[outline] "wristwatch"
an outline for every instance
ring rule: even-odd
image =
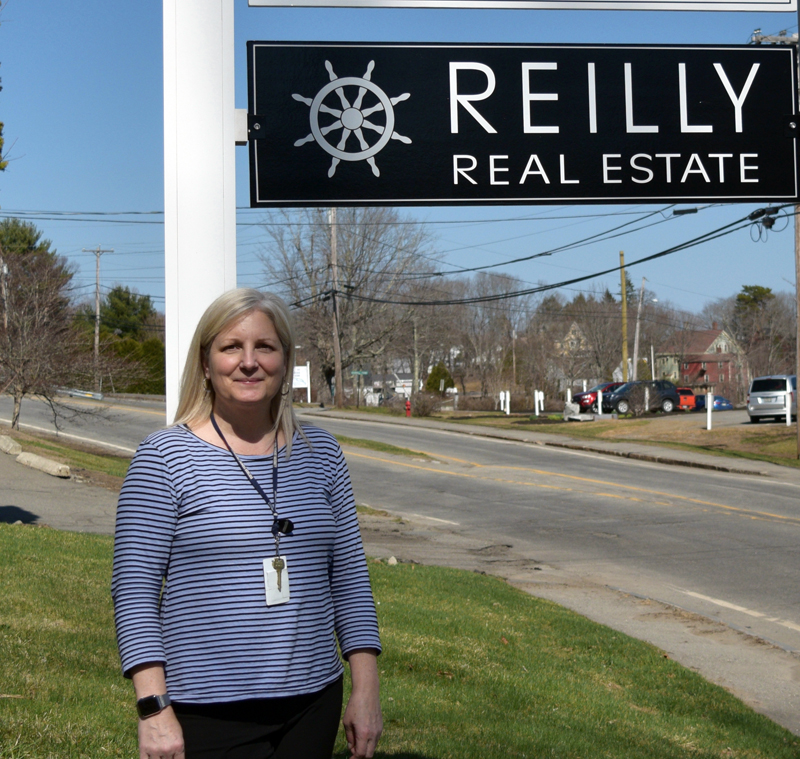
[[[162,695],[153,695],[142,698],[137,701],[137,709],[140,718],[144,719],[159,713],[171,704],[171,699],[167,693]]]

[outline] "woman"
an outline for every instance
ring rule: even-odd
[[[291,407],[293,340],[285,304],[276,296],[242,288],[225,293],[208,308],[195,331],[184,370],[175,424],[148,437],[139,447],[126,476],[118,504],[112,589],[123,672],[133,679],[139,713],[140,759],[254,759],[259,758],[330,759],[342,705],[342,668],[336,641],[350,667],[354,687],[342,720],[352,757],[372,757],[382,729],[376,658],[380,651],[377,622],[346,464],[334,437],[315,427],[300,428]]]

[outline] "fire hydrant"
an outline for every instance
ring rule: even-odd
[[[411,417],[411,403],[410,399],[407,399],[405,403],[406,417]]]

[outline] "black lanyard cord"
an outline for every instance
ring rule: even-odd
[[[272,483],[273,497],[271,501],[258,481],[251,473],[239,457],[230,446],[219,427],[212,411],[210,420],[216,432],[236,461],[244,474],[269,507],[274,517],[272,528],[272,533],[275,538],[277,546],[281,534],[288,535],[294,530],[292,520],[280,518],[276,509],[277,501],[278,467],[277,431],[273,444]]]

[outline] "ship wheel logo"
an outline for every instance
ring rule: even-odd
[[[340,161],[367,161],[376,177],[381,175],[374,158],[393,138],[409,145],[412,140],[394,131],[395,121],[394,105],[411,97],[408,93],[392,98],[370,80],[375,63],[371,60],[363,77],[337,77],[329,60],[324,63],[331,80],[311,99],[295,93],[292,98],[309,106],[310,134],[294,143],[296,148],[314,140],[326,152],[333,157],[328,173],[332,178]],[[334,119],[325,125],[321,124],[321,118],[324,113]],[[335,142],[337,132],[342,132],[337,142]],[[351,148],[361,148],[348,150],[348,142]]]

